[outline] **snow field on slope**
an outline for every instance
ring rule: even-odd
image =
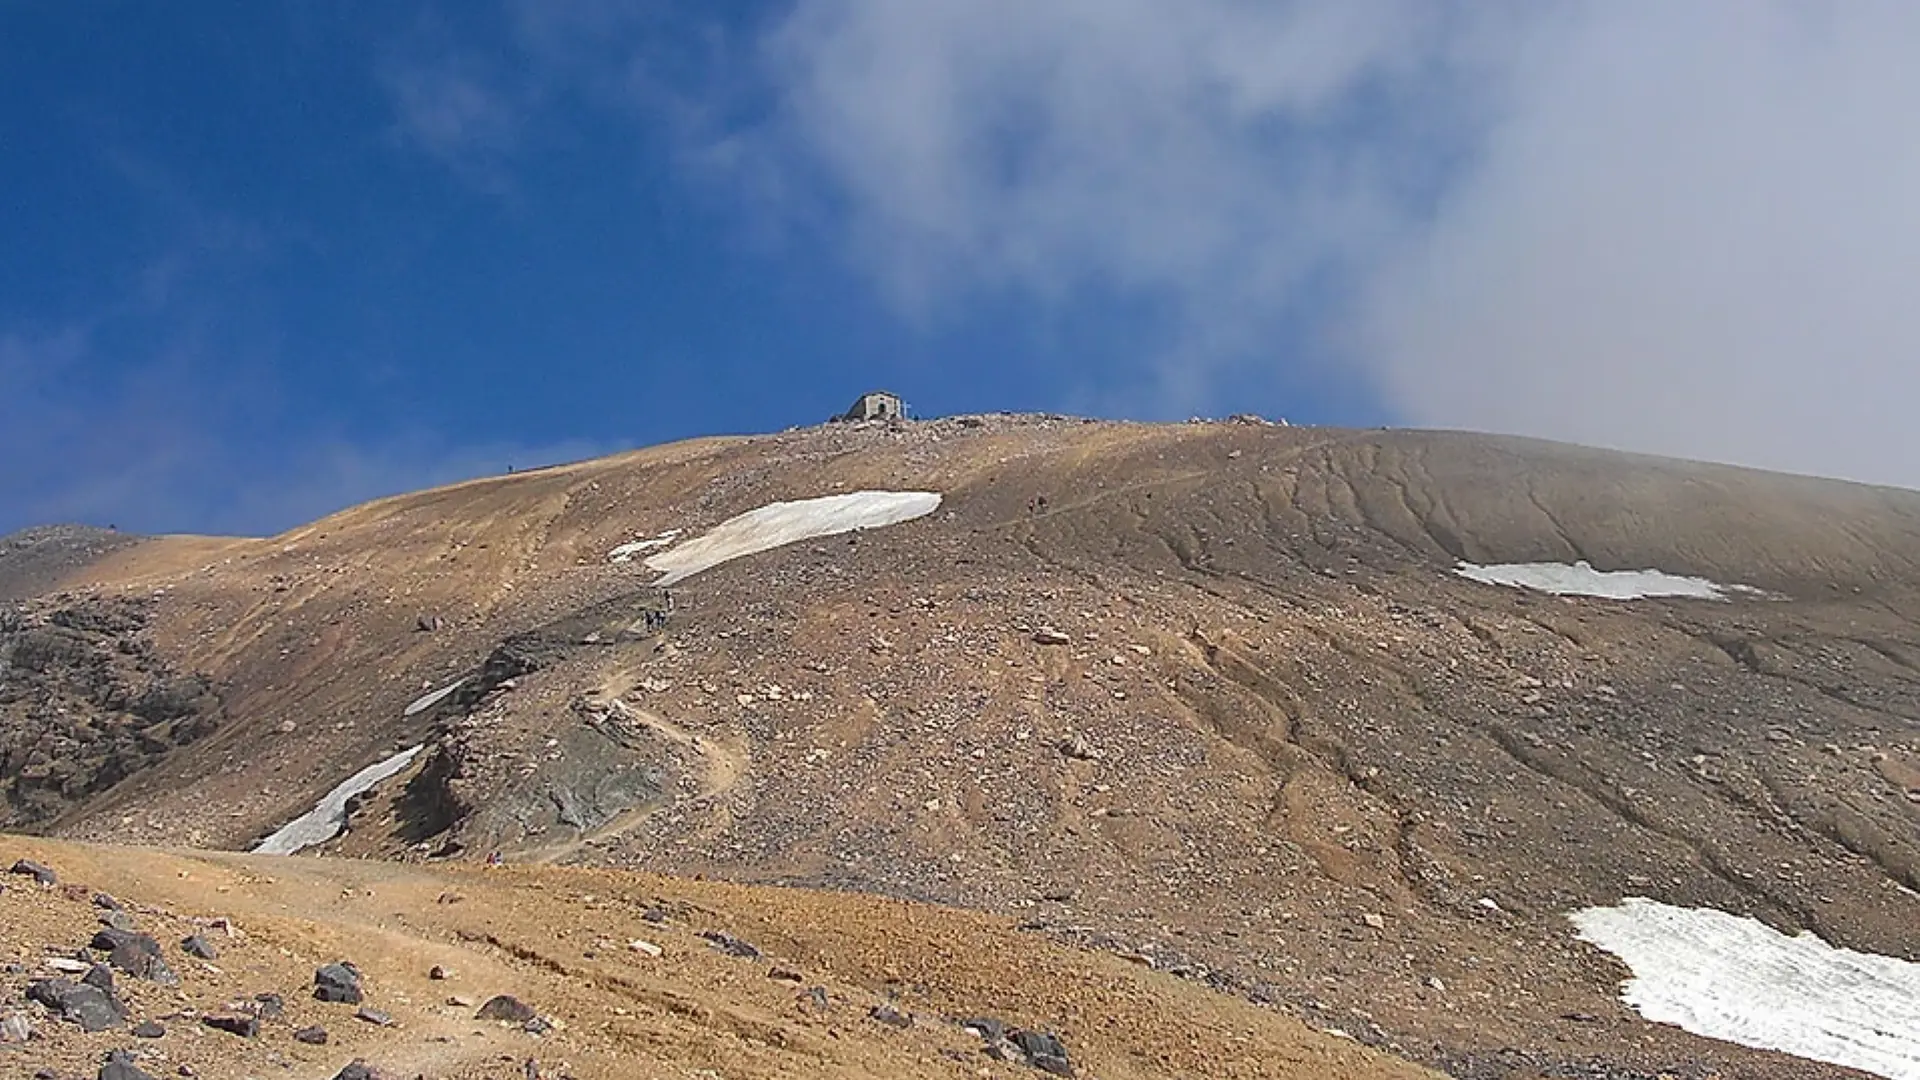
[[[444,687],[428,692],[410,703],[403,711],[403,717],[411,717],[437,704],[448,697],[467,681],[467,677],[462,677]]]
[[[727,561],[809,539],[901,523],[930,514],[941,504],[941,495],[928,492],[864,491],[789,502],[777,502],[733,517],[702,536],[646,559],[644,565],[664,575],[653,584],[666,587]]]
[[[681,530],[673,529],[662,533],[654,537],[640,539],[617,546],[608,553],[609,561],[616,563],[630,562],[635,555],[657,548],[669,546],[679,537]]]
[[[1571,564],[1538,563],[1479,565],[1461,561],[1454,569],[1456,575],[1487,584],[1529,589],[1556,595],[1574,595],[1620,600],[1672,597],[1724,600],[1733,594],[1761,595],[1761,591],[1744,585],[1723,585],[1704,578],[1671,575],[1655,569],[1611,571],[1597,571],[1586,561]]]
[[[415,745],[356,773],[330,791],[306,814],[289,822],[252,849],[254,854],[291,855],[305,848],[326,842],[339,834],[345,826],[347,804],[351,799],[407,768],[425,746]]]
[[[1920,1080],[1920,964],[1831,946],[1810,932],[1788,937],[1757,921],[1711,909],[1676,907],[1634,896],[1613,907],[1587,909],[1570,916],[1581,938],[1620,958],[1634,974],[1622,987],[1622,999],[1649,1020],[1672,1024],[1699,1035],[1863,1070],[1894,1080]]]

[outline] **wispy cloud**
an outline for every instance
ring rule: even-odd
[[[513,150],[520,137],[523,107],[509,100],[497,81],[468,58],[449,57],[430,67],[395,68],[388,77],[403,130],[425,150],[443,158],[459,160],[478,154],[496,154]]]
[[[188,345],[180,343],[136,366],[120,367],[100,364],[84,328],[68,327],[34,339],[16,333],[0,337],[0,459],[24,465],[0,471],[0,534],[32,524],[77,521],[139,531],[271,534],[367,499],[485,475],[613,453],[628,444],[605,440],[480,440],[418,429],[352,437],[313,423],[275,417],[273,438],[262,441],[246,416],[272,395],[215,393]]]
[[[529,128],[542,96],[538,85],[527,74],[435,29],[423,28],[388,52],[375,72],[394,110],[392,134],[399,144],[435,159],[473,186],[496,194],[511,190],[511,160],[525,148]]]
[[[271,296],[258,279],[274,270],[283,237],[244,218],[210,210],[176,174],[123,148],[105,154],[115,171],[154,212],[155,232],[167,242],[62,322],[0,325],[0,463],[0,534],[33,524],[74,521],[138,530],[271,534],[362,500],[431,485],[621,450],[627,444],[608,440],[521,440],[410,426],[369,433],[366,409],[329,401],[293,401],[277,373],[280,329]],[[334,417],[362,413],[359,429],[349,430]]]

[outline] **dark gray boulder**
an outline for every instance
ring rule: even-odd
[[[314,998],[324,1002],[359,1005],[364,999],[360,971],[349,962],[343,961],[318,968],[315,973]]]
[[[125,1009],[114,996],[92,985],[78,984],[66,979],[52,979],[32,983],[27,990],[27,998],[45,1006],[61,1018],[76,1024],[84,1031],[94,1032],[116,1027],[124,1022]]]
[[[535,1018],[536,1012],[532,1007],[509,995],[497,995],[484,1003],[476,1013],[476,1019],[524,1023]]]
[[[25,876],[31,876],[40,884],[49,886],[57,884],[58,878],[54,870],[40,863],[26,859],[19,859],[11,867],[8,873]]]
[[[131,1054],[123,1049],[110,1052],[97,1074],[97,1080],[156,1080],[152,1075],[139,1068]]]

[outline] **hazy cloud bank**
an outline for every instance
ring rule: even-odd
[[[1906,47],[1920,36],[1920,7],[1887,2],[1481,4],[1083,0],[1037,5],[1007,0],[803,0],[764,39],[763,63],[781,104],[757,145],[817,177],[846,216],[850,253],[908,317],[925,318],[971,294],[1011,290],[1059,306],[1088,293],[1166,309],[1165,379],[1205,396],[1209,369],[1314,360],[1359,371],[1409,423],[1485,428],[1920,486],[1920,430],[1903,416],[1920,394],[1920,306],[1906,299],[1920,262],[1920,144],[1903,135],[1920,105],[1920,74]]]

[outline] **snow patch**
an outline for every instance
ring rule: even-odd
[[[1704,578],[1671,575],[1658,570],[1599,571],[1583,560],[1570,565],[1554,563],[1502,564],[1483,566],[1461,561],[1454,569],[1456,575],[1487,584],[1529,589],[1556,595],[1576,595],[1619,600],[1629,600],[1657,597],[1676,597],[1723,600],[1734,594],[1756,596],[1765,595],[1762,591],[1745,585],[1723,585]]]
[[[411,717],[434,706],[446,698],[467,681],[469,677],[462,677],[444,687],[428,692],[407,705],[403,711],[403,717]]]
[[[1809,931],[1789,938],[1755,920],[1710,909],[1676,907],[1633,896],[1615,907],[1586,909],[1571,916],[1579,937],[1622,959],[1634,972],[1622,989],[1622,999],[1649,1020],[1676,1025],[1695,1034],[1858,1069],[1896,1080],[1920,1080],[1920,964],[1831,946]]]
[[[347,803],[353,798],[407,768],[424,747],[418,744],[356,773],[333,789],[317,803],[314,809],[286,824],[252,849],[255,854],[291,855],[305,848],[326,842],[338,835],[345,828]]]
[[[648,557],[644,565],[664,574],[654,585],[668,586],[728,561],[803,540],[834,535],[860,529],[884,527],[924,516],[939,507],[942,497],[938,493],[865,491],[790,502],[777,502],[736,516],[705,534],[674,549]]]
[[[609,560],[614,563],[628,563],[636,555],[646,551],[671,545],[680,535],[681,530],[673,529],[662,533],[654,537],[641,539],[620,545],[610,551],[608,555]]]

